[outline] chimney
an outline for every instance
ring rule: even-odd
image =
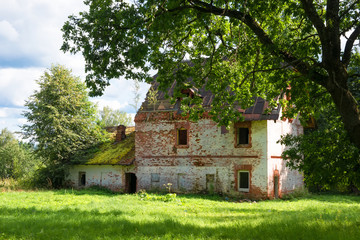
[[[125,139],[126,138],[125,129],[126,131],[126,126],[122,125],[120,125],[117,127],[116,138],[116,142],[119,142]]]

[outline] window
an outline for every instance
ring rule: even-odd
[[[86,173],[84,172],[79,172],[79,183],[78,181],[79,185],[80,186],[85,186],[86,184]]]
[[[159,182],[160,180],[160,174],[156,173],[151,173],[151,182]]]
[[[249,192],[250,186],[250,176],[249,171],[243,170],[238,172],[238,181],[239,191],[245,192]]]
[[[235,138],[235,147],[241,147],[250,148],[251,146],[251,122],[249,121],[245,122],[240,122],[236,123],[234,127],[235,131],[234,130]]]
[[[177,145],[186,145],[188,144],[187,133],[187,129],[183,128],[179,128],[181,129],[177,129]]]
[[[238,145],[243,144],[249,144],[249,128],[238,128],[237,131],[237,143]]]

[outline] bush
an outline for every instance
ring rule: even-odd
[[[150,194],[147,193],[146,190],[140,190],[137,194],[140,199],[140,200],[147,201],[155,201],[172,202],[177,201],[177,194],[175,193],[168,193],[164,195]]]

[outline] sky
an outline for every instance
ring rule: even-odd
[[[38,88],[35,80],[39,79],[42,74],[54,64],[60,64],[72,70],[73,75],[78,76],[85,80],[84,61],[80,53],[76,55],[67,54],[60,50],[62,43],[62,35],[61,28],[69,15],[78,15],[79,12],[87,10],[87,6],[83,5],[83,0],[0,0],[0,129],[7,128],[14,132],[20,131],[20,125],[26,123],[26,119],[21,115],[26,109],[24,106],[25,102]],[[133,81],[129,81],[122,79],[114,79],[110,81],[111,85],[106,89],[103,96],[94,98],[90,98],[92,102],[97,103],[99,108],[106,106],[124,111],[134,116],[135,110],[131,105],[134,97],[133,88]],[[142,102],[149,87],[146,83],[141,83],[140,93]]]

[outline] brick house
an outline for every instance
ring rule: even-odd
[[[247,109],[241,110],[246,121],[233,124],[228,129],[219,126],[206,115],[197,122],[192,122],[179,114],[179,103],[172,105],[165,97],[165,92],[158,91],[156,104],[151,104],[147,98],[143,103],[135,118],[136,129],[135,142],[136,175],[137,179],[137,190],[142,189],[151,190],[164,189],[163,184],[172,183],[172,190],[179,192],[212,192],[223,193],[236,196],[243,196],[267,198],[281,197],[281,195],[303,187],[303,178],[299,172],[287,168],[285,162],[280,156],[285,147],[277,143],[282,134],[290,133],[295,135],[302,134],[303,129],[298,120],[281,119],[281,110],[280,105],[270,113],[264,113],[268,103],[261,98],[256,98],[254,106]],[[197,93],[201,95],[204,107],[210,107],[212,99],[212,93],[201,88]],[[175,83],[167,92],[171,97]],[[158,85],[155,81],[153,86],[156,90]]]

